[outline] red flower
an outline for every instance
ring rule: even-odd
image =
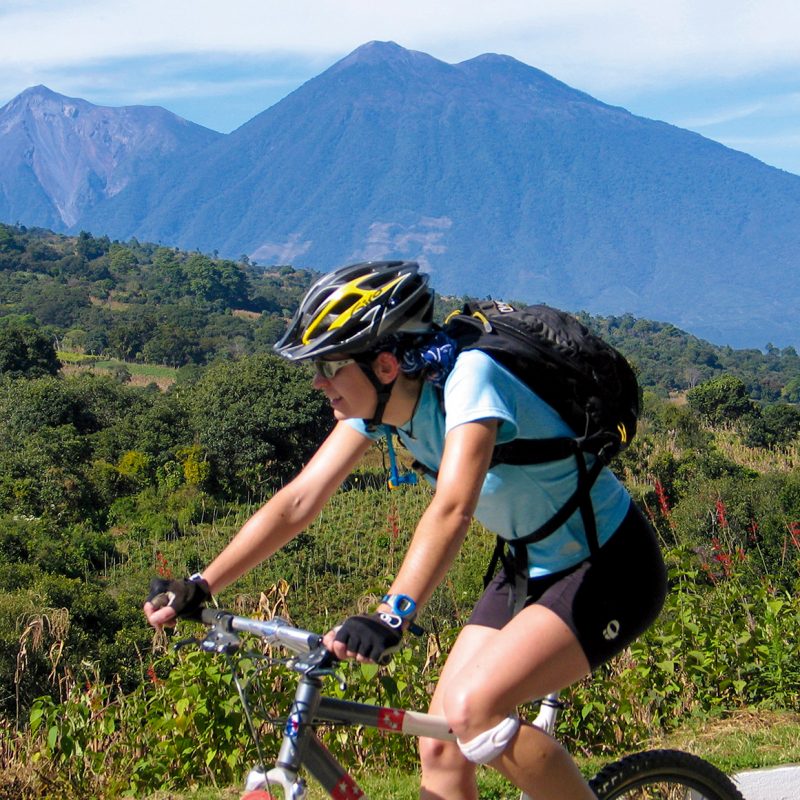
[[[660,480],[656,479],[654,485],[659,507],[664,517],[669,518],[670,514],[670,509],[669,502],[666,491]]]
[[[796,522],[792,522],[787,525],[788,530],[791,537],[792,544],[794,545],[796,549],[800,550],[800,523]]]
[[[387,519],[389,531],[394,542],[398,537],[400,532],[399,517],[397,510],[394,507],[389,513]]]
[[[156,562],[155,571],[158,576],[165,579],[172,579],[172,573],[166,558],[160,551],[156,551]]]
[[[748,534],[748,541],[752,544],[756,544],[758,541],[758,530],[759,530],[757,522],[753,518],[747,528]]]
[[[728,526],[726,507],[722,499],[720,497],[716,503],[716,517],[719,525],[723,528],[727,528]]]

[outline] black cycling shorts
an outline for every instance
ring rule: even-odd
[[[526,606],[539,603],[556,613],[574,633],[593,670],[621,651],[643,633],[658,616],[666,597],[666,570],[655,532],[633,501],[630,510],[615,533],[596,555],[565,571],[529,580]],[[512,618],[513,603],[508,602],[513,582],[502,569],[491,582],[473,610],[467,624],[476,624],[497,629],[504,627]]]

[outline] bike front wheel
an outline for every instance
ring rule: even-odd
[[[589,783],[599,800],[745,800],[732,780],[719,769],[701,758],[685,752],[662,749],[642,752],[628,756],[603,768]]]

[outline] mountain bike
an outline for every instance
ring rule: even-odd
[[[274,792],[280,792],[283,800],[304,800],[308,789],[300,770],[308,772],[334,800],[366,800],[367,795],[317,736],[317,727],[327,725],[368,727],[395,734],[452,741],[456,739],[444,717],[411,710],[360,703],[323,695],[323,681],[337,677],[335,658],[322,645],[322,636],[296,627],[280,617],[260,620],[216,609],[202,609],[200,619],[208,627],[204,638],[185,640],[176,646],[195,644],[205,652],[221,654],[227,657],[259,762],[248,774],[241,800],[279,800]],[[630,755],[604,767],[589,783],[599,800],[744,800],[732,780],[715,766],[697,756],[677,750],[659,749]],[[284,735],[275,765],[267,769],[253,712],[263,688],[259,677],[278,662],[299,676],[288,716],[279,721]],[[556,693],[541,700],[537,717],[532,724],[553,735],[560,704]],[[276,658],[262,650],[243,649],[248,636],[290,651],[291,655]],[[243,656],[257,665],[247,676],[239,667],[239,658]],[[531,800],[524,793],[520,800]]]

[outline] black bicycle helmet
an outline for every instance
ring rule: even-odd
[[[307,292],[286,333],[273,347],[277,353],[291,360],[319,358],[331,354],[355,354],[376,352],[382,339],[394,334],[418,334],[432,330],[433,292],[428,286],[427,276],[421,273],[416,262],[392,261],[377,261],[360,263],[340,268],[323,276]]]

